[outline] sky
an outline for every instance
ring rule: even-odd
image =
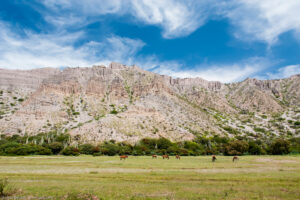
[[[113,61],[128,65],[137,65],[142,68],[157,73],[181,78],[192,77],[199,77],[213,81],[220,81],[225,83],[241,81],[249,77],[261,79],[272,79],[285,78],[295,74],[300,74],[300,0],[294,0],[166,0],[29,0],[1,0],[0,5],[0,68],[13,69],[30,69],[46,67],[90,67],[94,65],[108,65]]]

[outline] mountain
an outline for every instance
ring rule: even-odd
[[[256,138],[263,137],[271,137],[276,135],[289,136],[299,136],[299,127],[298,123],[300,112],[300,75],[295,75],[285,79],[273,80],[267,80],[247,79],[241,82],[225,84],[214,81],[209,81],[199,78],[189,78],[181,79],[157,74],[143,70],[136,66],[127,66],[117,63],[111,63],[109,67],[101,66],[95,66],[87,68],[66,68],[62,70],[50,68],[37,69],[25,71],[0,69],[0,134],[36,134],[49,131],[68,132],[78,140],[83,141],[96,142],[113,139],[117,141],[127,141],[133,143],[144,137],[165,137],[175,141],[190,140],[199,135],[208,136],[212,135],[243,136]]]

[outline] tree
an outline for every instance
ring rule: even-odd
[[[278,139],[274,141],[270,146],[269,150],[271,154],[275,155],[279,155],[286,154],[290,153],[290,142],[286,140],[282,139]]]
[[[63,155],[71,156],[70,155],[74,156],[78,156],[79,154],[79,150],[77,148],[70,146],[68,147],[66,147],[62,152]]]
[[[54,142],[47,145],[47,146],[53,153],[54,154],[58,154],[63,148],[64,147],[62,143],[58,142]]]
[[[118,146],[114,144],[110,143],[106,143],[108,144],[104,144],[100,146],[100,150],[102,153],[102,154],[106,155],[113,156],[117,154],[118,154],[119,150]]]
[[[90,155],[94,153],[94,151],[95,147],[91,144],[83,144],[79,146],[79,150],[81,154],[86,154]]]
[[[257,144],[253,141],[250,141],[249,144],[249,148],[248,152],[253,155],[261,155],[262,153],[262,148]]]
[[[226,146],[225,144],[225,149],[224,154],[227,155],[241,155],[246,152],[248,151],[249,147],[248,143],[245,141],[237,140],[236,140],[229,142]]]
[[[160,137],[157,141],[157,145],[158,149],[168,149],[171,145],[172,147],[172,142],[171,141],[167,139],[162,137],[161,139]]]

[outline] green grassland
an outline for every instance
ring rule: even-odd
[[[188,157],[181,157],[180,161],[171,156],[169,161],[161,158],[153,159],[149,156],[131,156],[125,161],[120,161],[119,157],[99,156],[101,157],[83,156],[73,157],[53,156],[0,157],[0,178],[7,178],[10,186],[18,190],[15,196],[19,198],[31,197],[33,199],[40,197],[44,199],[62,199],[66,194],[83,193],[93,194],[100,199],[275,199],[300,199],[300,156],[242,156],[238,162],[232,163],[232,157],[218,156],[216,162],[212,164],[210,156]]]

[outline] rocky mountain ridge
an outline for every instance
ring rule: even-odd
[[[95,66],[87,68],[67,68],[63,70],[47,68],[25,71],[0,69],[0,134],[35,134],[52,131],[67,132],[81,141],[92,141],[96,142],[113,139],[119,141],[134,142],[144,137],[166,137],[175,141],[192,139],[197,135],[219,135],[256,137],[270,137],[278,135],[287,136],[299,135],[299,126],[294,124],[299,121],[300,103],[300,75],[295,75],[287,79],[273,80],[267,80],[247,79],[241,82],[228,84],[196,78],[175,79],[171,77],[146,71],[136,66],[127,66],[117,63],[111,63],[109,67],[101,66]]]

